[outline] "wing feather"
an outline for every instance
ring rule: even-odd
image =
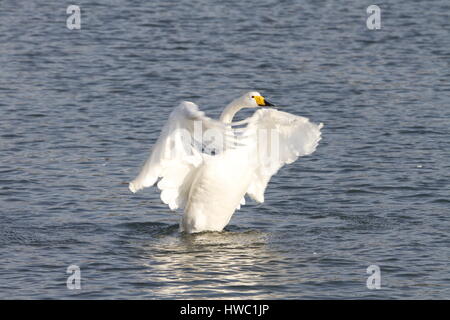
[[[321,130],[323,123],[315,124],[311,122],[307,118],[269,108],[256,111],[249,121],[247,128],[247,135],[253,135],[253,144],[258,146],[256,166],[253,177],[248,189],[247,194],[253,199],[258,202],[264,202],[264,192],[271,177],[284,165],[292,163],[302,156],[308,155],[314,152],[321,138]]]
[[[163,128],[159,137],[153,147],[150,155],[144,164],[136,178],[129,183],[129,189],[134,193],[144,188],[154,185],[157,180],[161,178],[157,185],[161,192],[161,199],[164,203],[168,204],[171,210],[182,208],[186,205],[189,192],[196,170],[203,162],[205,157],[201,149],[202,142],[196,130],[201,134],[207,130],[213,129],[222,131],[226,129],[222,123],[205,116],[203,112],[199,111],[198,106],[193,103],[184,101],[172,111],[167,122]],[[188,141],[185,139],[193,139]]]

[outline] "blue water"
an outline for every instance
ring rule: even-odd
[[[376,3],[381,7],[381,30],[366,29],[367,7],[375,3],[364,1],[158,1],[72,1],[81,7],[81,30],[68,30],[66,24],[68,3],[57,1],[1,1],[0,9],[0,299],[218,298],[275,299],[392,299],[450,299],[450,65],[450,4],[447,0],[423,1],[384,1]],[[209,116],[218,116],[225,105],[243,92],[255,89],[290,112],[324,124],[323,139],[315,153],[281,169],[271,180],[263,204],[250,203],[235,213],[225,232],[185,235],[178,233],[178,216],[161,203],[156,188],[132,195],[124,184],[137,174],[171,109],[182,100],[195,101]],[[368,290],[366,267],[374,264],[381,268],[381,290]],[[81,290],[69,290],[66,285],[68,265],[78,265],[81,270]],[[245,110],[239,117],[251,114]]]

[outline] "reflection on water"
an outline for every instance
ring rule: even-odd
[[[280,256],[269,248],[268,243],[269,234],[256,231],[235,232],[229,231],[222,232],[208,232],[197,234],[176,234],[157,241],[151,241],[141,247],[141,263],[148,268],[144,278],[150,283],[158,283],[159,285],[150,289],[154,295],[162,297],[172,297],[183,296],[185,299],[187,290],[192,298],[234,298],[249,296],[255,299],[264,298],[270,298],[270,287],[277,286],[276,279],[280,272],[272,262],[281,260]]]

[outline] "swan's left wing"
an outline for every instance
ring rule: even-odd
[[[308,155],[314,152],[321,138],[321,130],[323,123],[315,124],[309,121],[307,118],[269,108],[257,110],[249,120],[245,134],[253,140],[253,145],[257,145],[257,150],[255,150],[256,169],[249,187],[247,193],[251,198],[258,202],[264,202],[264,193],[271,176],[275,174],[283,165],[293,163],[298,157]]]

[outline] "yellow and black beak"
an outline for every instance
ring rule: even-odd
[[[274,106],[273,104],[266,100],[265,99],[264,97],[260,96],[255,96],[254,98],[259,106]]]

